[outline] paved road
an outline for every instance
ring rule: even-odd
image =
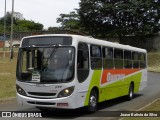
[[[95,116],[97,116],[100,114],[98,113],[102,114],[106,114],[105,110],[106,111],[133,111],[137,110],[151,102],[158,98],[160,98],[160,73],[155,73],[149,72],[148,75],[148,86],[142,91],[135,95],[132,101],[126,101],[124,97],[119,98],[101,103],[99,105],[99,111],[101,111],[94,114],[91,114],[95,117],[92,117],[83,112],[83,109],[74,110],[57,110],[50,112],[46,112],[41,120],[61,119],[63,119],[67,117],[68,119],[83,120],[93,120],[91,119],[98,120],[99,118]],[[12,100],[12,101],[6,103],[6,102],[0,104],[0,111],[38,111],[38,109],[31,107],[22,107],[17,105],[16,100]],[[101,117],[101,119],[107,120],[114,119],[118,119],[120,118]],[[0,120],[6,120],[4,119],[8,120],[8,118],[0,118]],[[12,120],[19,120],[16,118],[9,118]],[[31,120],[31,118],[24,118],[24,120]],[[99,115],[101,116],[103,115]]]

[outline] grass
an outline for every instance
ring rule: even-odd
[[[154,72],[160,72],[160,52],[152,52],[148,53],[148,70]]]
[[[0,99],[2,98],[6,98],[15,97],[16,93],[15,84],[16,79],[15,75],[16,67],[16,58],[15,58],[11,61],[10,62],[9,57],[5,58],[5,59],[1,57],[0,58]]]

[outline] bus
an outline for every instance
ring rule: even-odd
[[[34,106],[40,109],[48,108],[52,109],[56,108],[65,109],[74,109],[82,107],[87,108],[87,112],[95,112],[97,109],[98,103],[101,102],[119,97],[124,96],[130,101],[133,97],[134,93],[136,93],[146,87],[147,83],[147,54],[146,50],[117,43],[113,43],[108,41],[101,40],[86,36],[63,34],[50,34],[48,35],[42,35],[30,36],[22,38],[18,54],[17,66],[16,75],[16,82],[17,100],[20,105],[29,105]]]

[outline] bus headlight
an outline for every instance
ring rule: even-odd
[[[74,86],[70,87],[64,89],[58,94],[58,98],[70,96],[73,92],[74,90]]]
[[[20,86],[16,85],[16,89],[17,91],[20,95],[27,96],[25,92]]]

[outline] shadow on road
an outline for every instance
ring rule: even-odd
[[[42,114],[43,117],[46,118],[61,119],[71,119],[81,117],[106,117],[108,113],[109,114],[110,114],[112,113],[105,110],[105,109],[116,105],[121,103],[126,102],[126,97],[121,97],[111,100],[106,101],[98,104],[98,111],[96,113],[88,114],[85,110],[85,108],[81,108],[73,110],[69,109],[65,110],[67,109],[55,109],[53,110],[43,109]],[[141,94],[135,94],[133,100],[143,95]],[[126,110],[121,110],[124,111]]]
[[[111,107],[124,102],[128,101],[126,96],[121,97],[110,100],[105,101],[101,103],[99,103],[98,107],[99,105],[99,109],[97,110],[103,110],[107,108]],[[133,100],[143,95],[144,94],[134,94],[133,99]]]

